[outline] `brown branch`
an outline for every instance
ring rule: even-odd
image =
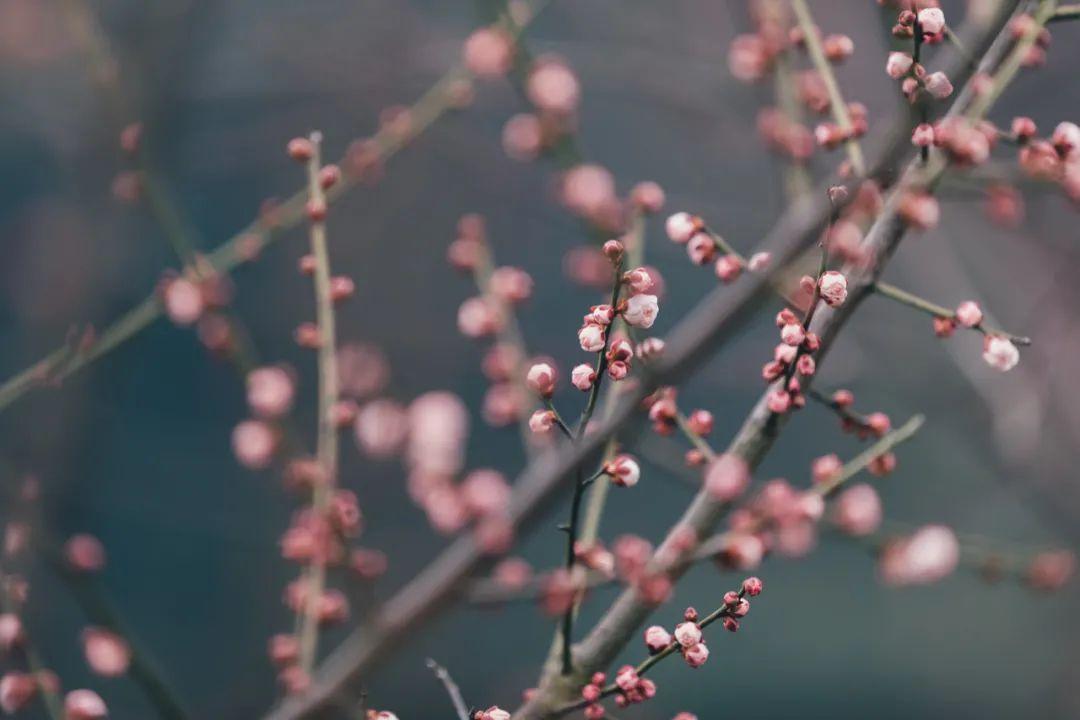
[[[573,447],[568,442],[544,453],[529,464],[516,482],[507,518],[523,532],[548,509],[559,490],[572,480],[581,464],[593,456],[633,416],[639,403],[658,386],[679,382],[700,365],[747,322],[751,313],[771,298],[771,286],[800,254],[816,242],[833,209],[827,198],[828,184],[791,205],[762,243],[775,260],[771,270],[730,288],[717,287],[672,330],[663,357],[658,358],[635,392],[627,392],[604,423]],[[419,628],[448,609],[459,594],[462,581],[490,565],[470,535],[463,535],[447,547],[439,556],[391,598],[363,631],[354,632],[316,669],[309,692],[286,699],[263,717],[267,720],[282,720],[304,717],[332,703],[336,695],[365,674],[388,653],[400,648],[405,634],[417,635]],[[608,662],[645,615],[633,595],[624,594],[593,633],[578,646],[574,674],[561,680],[561,692],[546,683],[516,719],[543,717],[540,710],[557,707],[566,695],[577,691],[575,678],[586,669]],[[779,425],[762,401],[756,406],[732,446],[738,454],[758,460],[772,443]],[[854,288],[845,307],[823,309],[814,321],[826,349],[875,277],[868,271],[853,274]],[[866,238],[873,255],[883,267],[904,229],[897,215],[895,196]],[[871,175],[878,177],[894,167],[897,158],[908,152],[910,127],[906,116],[881,153]],[[700,527],[713,527],[721,509],[699,494],[686,515]],[[980,54],[985,53],[1017,2],[1011,2],[989,27],[983,28],[971,46]],[[1006,37],[987,54],[993,66],[1007,48]],[[973,93],[965,87],[953,107],[965,107]],[[951,73],[956,82],[965,82],[971,73],[962,67]]]
[[[913,188],[930,188],[945,169],[945,162],[939,158],[926,165],[913,159],[888,198],[881,214],[867,234],[864,245],[869,261],[864,266],[848,268],[849,297],[841,307],[823,307],[815,315],[811,328],[820,337],[819,363],[827,353],[838,333],[868,294],[904,235],[906,227],[899,213],[899,206],[906,192]],[[593,631],[574,648],[574,664],[578,674],[567,677],[548,674],[542,678],[539,689],[515,714],[515,720],[536,720],[553,717],[577,692],[591,673],[609,665],[653,609],[633,588],[621,594],[603,615]],[[677,580],[688,568],[694,557],[672,551],[687,528],[700,537],[708,536],[728,507],[702,488],[654,556],[649,568]],[[766,403],[771,386],[762,396],[726,451],[742,459],[751,469],[757,466],[771,447],[788,416],[771,413]],[[1021,41],[1009,56],[1005,56],[1011,44],[1007,32],[1002,32],[991,46],[991,42],[1004,25],[1009,13],[1002,11],[976,44],[985,55],[983,69],[997,67],[999,58],[1006,57],[1003,66],[1007,78],[1016,52],[1025,49]],[[969,85],[959,96],[949,112],[954,116],[969,111],[968,102],[973,94]],[[988,105],[978,104],[976,115],[984,112]]]

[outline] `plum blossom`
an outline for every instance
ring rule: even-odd
[[[624,320],[630,325],[646,329],[651,328],[654,323],[659,311],[658,301],[655,295],[642,294],[631,297],[627,302],[627,306],[623,313]]]
[[[998,336],[988,336],[985,340],[983,358],[988,365],[1003,372],[1007,372],[1016,366],[1019,361],[1019,350],[1009,339]]]

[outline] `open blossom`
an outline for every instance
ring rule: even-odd
[[[1019,350],[1011,341],[1006,338],[995,336],[987,336],[984,342],[983,358],[987,364],[1003,372],[1011,370],[1019,361]]]
[[[785,345],[796,347],[803,343],[805,339],[805,331],[800,323],[796,322],[785,325],[781,330],[781,340]]]
[[[906,75],[913,65],[913,60],[912,56],[906,53],[898,52],[891,52],[888,57],[886,65],[886,71],[889,76],[894,79],[899,79]]]
[[[978,304],[972,301],[965,301],[958,306],[955,313],[957,322],[966,327],[973,328],[979,325],[983,319],[983,313]]]
[[[918,21],[920,26],[925,34],[936,35],[944,30],[946,23],[944,14],[942,10],[938,8],[924,8],[918,12]]]
[[[653,278],[645,268],[641,267],[630,270],[625,273],[623,279],[633,293],[645,293],[652,289],[654,284]]]
[[[1080,126],[1071,122],[1061,122],[1055,127],[1050,141],[1061,156],[1067,158],[1072,158],[1080,152]]]
[[[614,484],[623,487],[632,487],[638,483],[641,473],[640,466],[632,456],[623,454],[618,456],[612,461],[605,466],[604,470],[606,474],[610,475]]]
[[[550,397],[554,393],[556,381],[556,371],[549,363],[536,363],[530,367],[527,374],[526,381],[527,385],[530,389],[543,397]]]
[[[647,329],[653,326],[659,310],[658,301],[656,295],[641,294],[631,297],[627,302],[627,306],[623,314],[624,320],[630,325]]]
[[[847,285],[847,279],[842,273],[834,271],[826,271],[820,278],[818,284],[819,291],[823,300],[831,307],[838,307],[844,303],[847,297],[848,292]]]
[[[596,379],[596,373],[592,366],[583,363],[574,367],[571,373],[571,383],[578,389],[582,391],[587,391],[591,389]]]
[[[604,329],[600,326],[591,323],[583,326],[578,333],[578,338],[580,346],[585,352],[597,352],[603,349],[605,344],[605,334]]]

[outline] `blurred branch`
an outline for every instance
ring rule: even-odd
[[[865,160],[859,143],[855,136],[853,124],[834,72],[825,55],[818,32],[818,28],[815,23],[805,0],[792,0],[792,6],[801,29],[810,58],[825,84],[830,100],[830,109],[836,123],[846,135],[845,146],[853,171],[857,177],[862,177],[866,171]]]
[[[0,412],[32,390],[46,384],[57,384],[118,347],[145,329],[163,315],[164,308],[156,293],[152,293],[100,333],[89,348],[74,353],[66,345],[58,348],[0,385]],[[206,260],[214,271],[225,274],[254,259],[260,250],[278,239],[285,231],[297,226],[304,218],[307,193],[305,188],[291,195],[267,217],[260,217],[209,254]],[[447,72],[409,108],[410,123],[404,132],[392,124],[383,125],[370,139],[374,154],[372,161],[384,164],[453,107],[453,87],[457,82],[471,76],[462,65],[457,64]],[[343,180],[327,192],[327,203],[332,204],[362,180],[346,157],[338,163],[344,170]],[[522,32],[549,0],[534,0],[527,7],[523,22],[519,25],[505,18],[501,21],[512,35]]]

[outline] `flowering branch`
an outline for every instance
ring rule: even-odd
[[[461,63],[449,70],[408,109],[410,121],[407,125],[385,124],[370,138],[354,145],[338,163],[344,170],[342,181],[327,193],[326,202],[331,204],[356,185],[375,167],[383,165],[456,105],[455,86],[472,75]],[[74,352],[68,344],[63,345],[8,379],[0,387],[0,412],[32,390],[45,384],[58,383],[112,351],[148,327],[163,314],[164,308],[157,293],[152,293],[95,336],[95,342],[88,348]],[[226,274],[257,257],[261,250],[304,220],[307,190],[299,190],[265,216],[257,219],[231,238],[220,245],[205,258],[209,267],[219,274]],[[547,4],[547,0],[533,0],[513,22],[505,15],[499,21],[514,38],[527,27]]]
[[[425,662],[443,685],[450,699],[459,720],[471,720],[468,707],[464,700],[459,687],[453,680],[446,668],[440,665],[430,658]]]
[[[318,335],[318,375],[319,379],[318,428],[316,455],[323,474],[313,487],[312,507],[317,517],[322,518],[327,510],[332,492],[337,482],[338,446],[338,429],[334,416],[334,409],[339,397],[336,355],[336,335],[325,221],[327,211],[323,168],[321,162],[321,133],[311,133],[308,142],[307,162],[311,251],[314,259],[314,278]],[[325,580],[325,559],[317,555],[307,570],[307,589],[302,608],[300,634],[300,668],[305,674],[309,673],[314,663],[317,649],[319,616],[317,606],[322,597]]]
[[[579,465],[603,447],[634,414],[639,403],[660,385],[675,382],[696,367],[743,324],[747,312],[768,300],[769,286],[818,236],[833,208],[825,201],[824,190],[804,197],[785,212],[762,245],[775,257],[772,269],[736,287],[715,289],[669,335],[664,355],[651,364],[651,372],[637,388],[624,394],[609,419],[575,446],[562,446],[537,457],[519,476],[511,500],[507,519],[522,531],[532,524],[566,481],[575,477]],[[383,605],[363,633],[354,633],[323,662],[306,694],[289,698],[265,716],[269,720],[296,718],[325,706],[343,686],[367,672],[378,659],[399,646],[404,632],[416,632],[425,622],[449,608],[462,580],[488,564],[472,536],[462,536]],[[871,263],[857,277],[855,301],[837,310],[830,308],[817,316],[826,348],[864,292],[863,288],[885,263],[905,230],[896,208],[899,198],[893,195],[886,204],[886,211],[868,237]],[[577,647],[575,669],[583,672],[583,662],[605,665],[649,610],[625,592],[598,628]],[[732,446],[732,451],[756,464],[782,424],[760,402],[747,420]],[[1009,4],[994,20],[980,29],[971,46],[977,55],[987,54],[984,67],[992,67],[1009,48],[1004,36],[987,52],[1015,4]],[[557,707],[564,697],[576,691],[572,678],[544,685],[521,712],[521,719],[541,717],[544,708]],[[705,495],[694,500],[686,517],[691,528],[713,526],[721,508]],[[892,135],[870,174],[877,177],[893,160],[909,143],[909,128]],[[961,81],[971,74],[960,66],[954,77]],[[899,185],[905,190],[915,178],[905,177]]]
[[[940,335],[947,336],[957,324],[977,331],[986,336],[994,336],[1006,338],[1015,345],[1030,346],[1032,342],[1030,338],[1013,334],[985,323],[981,309],[974,303],[969,301],[961,304],[955,311],[949,309],[882,281],[877,281],[872,287],[872,291],[882,296],[930,315],[935,319],[935,327]],[[945,321],[941,325],[938,321]]]
[[[830,99],[830,109],[834,119],[844,135],[846,150],[854,173],[860,177],[866,174],[865,160],[855,132],[855,128],[840,89],[834,72],[827,59],[818,34],[818,30],[805,0],[791,0],[810,57],[824,83]]]

